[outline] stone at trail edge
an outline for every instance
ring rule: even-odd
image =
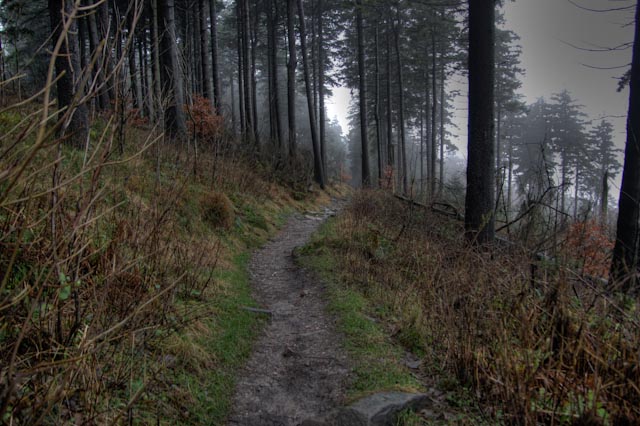
[[[410,409],[416,411],[421,409],[428,403],[428,396],[425,394],[420,394],[397,392],[386,392],[375,394],[364,398],[347,407],[339,409],[331,413],[327,416],[321,419],[308,419],[302,422],[299,426],[389,426],[394,425],[398,414],[406,409]]]

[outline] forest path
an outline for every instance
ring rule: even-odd
[[[326,207],[322,213],[308,213],[292,217],[282,231],[262,248],[255,252],[250,263],[250,267],[254,296],[261,307],[271,312],[271,317],[254,346],[254,351],[241,373],[234,396],[232,413],[228,422],[229,426],[296,426],[304,419],[324,414],[336,406],[342,399],[345,381],[349,371],[346,356],[340,345],[340,338],[334,327],[334,322],[325,309],[325,285],[311,274],[295,264],[293,252],[296,247],[303,246],[322,222],[333,212]]]

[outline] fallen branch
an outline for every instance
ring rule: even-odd
[[[447,203],[441,202],[434,202],[430,205],[424,204],[407,197],[398,194],[394,194],[395,197],[405,202],[410,204],[421,208],[428,209],[436,213],[453,218],[460,221],[464,219],[462,215],[457,210],[453,205]]]
[[[255,308],[244,306],[242,306],[241,309],[248,312],[267,315],[271,317],[275,316],[274,315],[273,311],[265,309]]]

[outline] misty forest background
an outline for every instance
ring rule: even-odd
[[[632,65],[620,70],[619,90],[630,90],[626,153],[614,144],[614,125],[608,118],[588,117],[577,95],[564,90],[529,104],[523,99],[520,37],[505,25],[501,1],[330,0],[48,0],[7,0],[0,2],[0,356],[0,421],[8,424],[133,423],[175,418],[199,405],[173,385],[215,373],[220,407],[188,416],[222,422],[230,410],[224,396],[233,385],[233,373],[251,346],[253,319],[224,335],[225,319],[244,318],[228,302],[251,304],[249,288],[234,281],[246,265],[239,259],[276,230],[293,210],[315,208],[350,183],[353,201],[323,240],[325,250],[352,262],[338,265],[344,276],[371,286],[377,273],[389,279],[382,288],[390,314],[412,337],[400,344],[439,361],[438,375],[447,371],[470,390],[484,417],[513,425],[594,420],[598,424],[633,424],[640,419],[638,309],[640,158],[635,135],[640,132],[638,38],[614,49],[634,50]],[[327,113],[337,88],[349,88],[352,100],[346,130]],[[460,96],[468,98],[468,152],[461,153],[457,135]],[[610,8],[625,13],[631,26],[636,16],[636,1]],[[402,294],[421,308],[409,309],[389,300]],[[451,326],[436,337],[433,323]],[[230,336],[230,346],[218,346],[220,335]],[[609,188],[621,178],[620,195]],[[428,351],[430,341],[448,342]],[[470,82],[461,93],[459,79]]]

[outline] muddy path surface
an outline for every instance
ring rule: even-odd
[[[293,253],[295,248],[304,245],[315,230],[333,212],[329,208],[321,212],[293,216],[279,234],[253,255],[250,266],[254,295],[261,308],[270,313],[270,318],[255,345],[253,353],[240,375],[234,398],[232,413],[228,421],[228,426],[293,426],[308,418],[323,414],[341,402],[344,387],[349,371],[346,355],[340,346],[340,338],[334,327],[334,321],[326,311],[325,286],[310,273],[295,264]]]

